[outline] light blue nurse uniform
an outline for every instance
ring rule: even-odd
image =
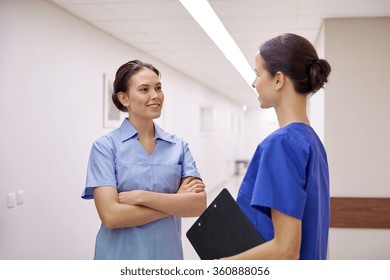
[[[201,178],[187,143],[179,137],[163,131],[158,125],[154,123],[155,129],[156,146],[151,156],[147,153],[137,139],[138,133],[126,117],[120,127],[99,138],[93,143],[88,164],[86,185],[82,194],[82,199],[93,199],[93,188],[100,186],[112,186],[119,192],[135,190],[144,190],[165,193],[176,193],[183,177],[192,176]],[[142,226],[116,229],[108,229],[102,224],[96,238],[94,259],[133,259],[146,260],[183,259],[181,236],[181,217],[169,216]]]

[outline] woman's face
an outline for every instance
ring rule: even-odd
[[[252,85],[256,90],[259,95],[258,99],[260,103],[260,108],[269,108],[275,106],[276,99],[279,95],[275,94],[274,79],[268,71],[264,67],[265,64],[263,59],[258,52],[255,58],[255,69],[256,77]]]
[[[144,68],[140,70],[128,81],[129,85],[128,91],[126,94],[127,100],[127,104],[123,104],[127,107],[129,114],[129,118],[154,119],[160,117],[162,109],[164,99],[164,95],[162,89],[162,85],[159,76],[153,71],[147,68]]]

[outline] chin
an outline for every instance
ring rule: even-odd
[[[152,119],[156,119],[160,117],[161,116],[161,112],[157,114],[153,114]]]
[[[268,109],[272,107],[273,106],[270,106],[266,104],[260,102],[259,106],[260,104],[260,108],[264,109]]]

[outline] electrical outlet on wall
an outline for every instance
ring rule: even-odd
[[[18,205],[22,205],[24,202],[24,197],[25,193],[24,190],[17,190],[19,191],[15,192],[8,193],[7,198],[7,206],[8,208],[12,208]]]

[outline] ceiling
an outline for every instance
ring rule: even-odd
[[[253,90],[244,80],[209,37],[194,20],[178,0],[49,0],[74,15],[134,47],[167,64],[179,71],[235,101],[241,105],[257,105],[256,96]],[[324,18],[390,16],[390,0],[281,0],[277,1],[263,0],[208,0],[210,4],[242,51],[252,68],[255,54],[259,45],[263,42],[282,33],[291,32],[304,36],[314,44],[319,33]]]

